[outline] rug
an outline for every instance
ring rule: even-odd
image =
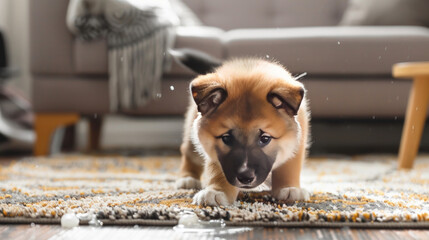
[[[176,225],[180,216],[185,212],[194,212],[201,220],[222,219],[230,226],[334,227],[395,228],[429,228],[429,156],[418,156],[413,170],[396,171],[396,158],[392,156],[371,156],[314,158],[307,161],[302,174],[302,185],[312,193],[310,200],[287,205],[272,198],[268,192],[242,192],[232,206],[202,207],[191,204],[195,190],[176,190],[173,185],[178,176],[180,161],[179,156],[152,156],[138,157],[69,155],[65,156],[26,158],[0,168],[0,223],[40,223],[59,224],[62,216],[71,211],[77,214],[93,213],[104,225],[146,225],[169,226]]]

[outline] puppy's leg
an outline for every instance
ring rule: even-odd
[[[193,204],[199,205],[210,206],[225,206],[230,205],[236,200],[239,190],[239,189],[231,185],[226,179],[224,175],[220,166],[214,163],[208,163],[205,170],[208,175],[208,183],[207,187],[202,190],[195,195],[193,199]]]
[[[190,107],[186,115],[184,133],[183,142],[180,149],[181,151],[181,169],[180,178],[176,182],[176,188],[189,189],[201,189],[201,185],[200,178],[203,171],[203,167],[204,161],[200,155],[196,153],[195,148],[191,140],[192,123],[196,116],[197,112],[195,107]]]
[[[181,161],[180,178],[176,182],[176,188],[181,189],[201,189],[201,185],[200,178],[203,171],[203,165],[204,161],[195,151],[191,141],[187,141],[181,144],[181,156],[182,154]]]
[[[300,149],[296,156],[286,162],[274,170],[272,176],[272,194],[276,199],[284,201],[288,203],[293,203],[296,201],[304,201],[309,200],[310,196],[309,192],[302,188],[300,188],[300,174],[303,162],[306,154],[305,152],[306,150],[304,144]]]

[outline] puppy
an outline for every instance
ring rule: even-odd
[[[200,189],[202,185],[200,179],[204,175],[204,189],[198,192],[193,199],[194,204],[207,206],[230,205],[235,201],[240,189],[250,189],[271,180],[271,193],[276,199],[291,203],[297,201],[309,199],[310,194],[300,187],[300,174],[303,162],[306,156],[309,134],[309,123],[310,115],[305,96],[305,90],[303,84],[299,82],[283,67],[278,63],[256,58],[235,59],[222,63],[202,53],[189,50],[176,50],[172,55],[184,65],[200,74],[190,83],[191,103],[186,115],[183,142],[181,146],[181,178],[176,181],[177,188],[192,189]]]

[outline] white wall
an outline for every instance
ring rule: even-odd
[[[0,0],[0,27],[6,36],[9,59],[10,66],[19,70],[19,75],[10,81],[9,83],[22,91],[25,96],[30,97],[31,81],[29,71],[29,10],[29,0]]]
[[[7,10],[9,9],[9,4],[10,0],[0,0],[0,29],[5,30],[8,24],[8,21],[9,15]]]

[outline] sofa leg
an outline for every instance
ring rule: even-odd
[[[70,125],[65,128],[65,132],[63,141],[61,147],[61,151],[64,152],[68,152],[75,151],[76,149],[76,134],[77,128],[76,130],[76,125]]]
[[[35,117],[35,122],[34,129],[35,127],[36,140],[34,145],[33,154],[36,156],[44,156],[49,154],[49,151],[51,138],[54,132],[58,127],[75,124],[79,121],[80,117],[78,114],[72,113],[47,114],[43,113],[37,113]]]
[[[88,145],[87,147],[88,151],[95,151],[100,149],[100,144],[102,129],[102,123],[103,121],[102,116],[97,115],[94,117],[90,117],[89,120],[89,128]]]

